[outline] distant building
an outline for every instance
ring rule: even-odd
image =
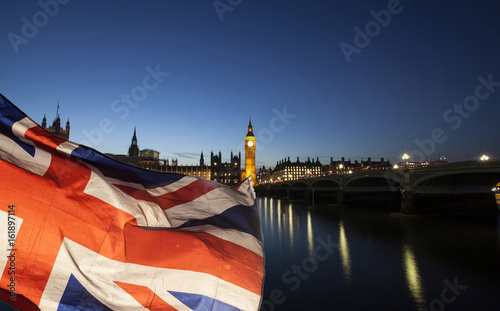
[[[336,173],[341,174],[350,173],[367,170],[385,170],[392,169],[392,166],[389,160],[386,161],[383,157],[378,161],[372,161],[372,157],[368,157],[366,161],[362,160],[361,161],[355,160],[353,163],[350,159],[346,161],[344,156],[341,160],[335,161],[331,157],[329,165],[325,165],[325,171],[327,174]]]
[[[131,157],[138,157],[139,155],[139,148],[137,143],[136,128],[134,128],[134,133],[132,139],[131,146],[129,147],[128,156]]]
[[[399,162],[398,165],[399,168],[416,168],[427,167],[431,166],[431,163],[429,162],[413,162],[410,161],[406,162]]]
[[[233,152],[231,152],[231,158],[230,162],[222,162],[221,157],[221,152],[216,156],[212,151],[211,156],[211,165],[210,169],[211,175],[210,179],[216,182],[232,186],[238,184],[241,180],[241,153],[237,156],[233,156]]]
[[[172,159],[171,164],[168,159],[160,160],[160,166],[158,170],[164,172],[182,174],[186,175],[199,177],[211,180],[211,171],[210,166],[205,164],[203,152],[201,152],[199,165],[179,165],[177,159]]]
[[[271,177],[272,181],[281,181],[294,180],[302,178],[309,177],[322,176],[324,171],[323,165],[319,162],[319,158],[315,159],[317,160],[312,162],[308,156],[308,160],[301,163],[298,156],[296,162],[291,162],[289,156],[288,158],[277,162],[276,166],[272,172]]]
[[[199,177],[207,179],[231,186],[238,184],[241,180],[241,152],[238,156],[234,156],[231,151],[231,162],[222,162],[222,156],[220,151],[218,155],[211,154],[210,165],[205,164],[203,152],[201,153],[199,165],[179,165],[177,159],[161,159],[158,151],[150,149],[139,150],[136,128],[135,127],[131,143],[128,151],[128,155],[120,155],[108,154],[108,156],[126,163],[146,169],[169,173],[173,173]]]
[[[340,160],[334,161],[332,156],[330,159],[330,164],[326,165],[325,165],[324,169],[327,174],[336,173],[342,174],[360,168],[361,166],[360,162],[356,160],[353,163],[349,158],[346,162],[345,157],[340,158],[342,159]]]
[[[263,183],[285,181],[294,180],[311,177],[323,176],[329,174],[346,174],[368,170],[385,170],[392,169],[392,166],[388,160],[386,162],[383,157],[378,161],[374,161],[369,157],[366,161],[360,160],[362,161],[355,160],[353,163],[350,159],[346,161],[343,156],[341,160],[335,161],[331,157],[330,163],[326,165],[322,165],[317,157],[315,161],[308,158],[307,161],[301,162],[297,157],[297,161],[293,162],[289,158],[278,161],[274,169],[268,168],[264,166],[260,169],[257,177],[258,183]]]
[[[44,115],[44,117],[42,121],[42,127],[51,133],[65,140],[69,140],[70,126],[69,117],[65,125],[65,129],[64,130],[61,126],[61,121],[59,113],[59,103],[57,107],[56,117],[53,122],[51,126],[47,127],[47,122],[46,115]]]
[[[437,160],[433,161],[415,162],[417,161],[411,162],[412,161],[403,162],[399,162],[398,164],[398,168],[417,168],[434,167],[438,167],[445,166],[449,165],[449,162],[443,157],[441,157]],[[455,165],[459,164],[459,162],[454,162],[456,163],[452,163]],[[469,161],[469,163],[475,163],[475,161]]]
[[[270,168],[266,168],[264,165],[263,167],[259,169],[259,171],[257,175],[257,182],[258,184],[265,183],[270,181],[272,177],[272,169]]]

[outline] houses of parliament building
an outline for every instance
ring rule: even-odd
[[[202,151],[198,165],[179,165],[177,160],[160,159],[158,151],[147,149],[139,150],[136,128],[134,131],[130,147],[127,155],[122,155],[106,154],[109,156],[120,161],[147,169],[161,172],[174,173],[200,177],[231,186],[237,185],[242,180],[248,176],[253,175],[255,181],[255,138],[250,120],[247,134],[245,138],[245,170],[242,172],[241,163],[241,151],[235,156],[232,151],[230,157],[230,162],[222,162],[222,155],[220,151],[217,155],[211,152],[209,164],[205,162],[204,155]]]
[[[168,159],[160,159],[158,151],[147,149],[139,150],[136,128],[134,131],[130,147],[127,155],[106,154],[107,156],[126,163],[146,169],[162,172],[175,173],[205,178],[213,181],[231,186],[237,185],[241,181],[248,176],[253,175],[252,179],[254,184],[256,179],[255,168],[255,138],[250,120],[245,138],[245,170],[242,170],[241,163],[241,151],[235,156],[232,151],[230,157],[230,162],[222,162],[222,155],[220,150],[218,154],[211,153],[210,158],[210,162],[206,163],[202,151],[198,165],[179,165],[177,159],[172,159],[171,163]],[[70,124],[68,119],[64,129],[61,125],[61,120],[59,114],[59,104],[58,106],[56,116],[51,126],[47,126],[47,120],[45,114],[42,123],[42,128],[57,136],[69,141]]]

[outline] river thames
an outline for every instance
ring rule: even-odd
[[[332,205],[316,205],[312,207],[309,203],[258,196],[257,203],[260,214],[264,240],[266,274],[262,310],[496,310],[500,310],[500,219],[498,215],[488,216],[413,216],[387,212],[377,209]]]

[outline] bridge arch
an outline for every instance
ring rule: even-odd
[[[345,191],[356,191],[379,192],[393,192],[398,191],[402,183],[394,179],[378,176],[364,176],[360,177],[353,178],[347,181],[345,185]]]
[[[318,180],[312,181],[311,186],[311,195],[314,203],[323,202],[333,203],[337,202],[338,191],[342,188],[339,182],[335,180],[329,179],[320,179]]]
[[[281,197],[286,197],[288,196],[288,192],[290,187],[290,184],[286,183],[281,183],[278,188],[278,195]]]
[[[269,191],[271,195],[278,195],[279,193],[278,194],[279,190],[279,186],[276,184],[274,184],[270,186],[270,191]]]
[[[441,212],[450,213],[467,213],[471,212],[478,213],[499,213],[499,207],[498,203],[500,199],[495,190],[500,181],[500,170],[496,169],[487,170],[489,169],[473,168],[475,169],[458,169],[453,171],[445,170],[436,173],[423,176],[416,176],[415,180],[412,185],[413,192],[415,196],[414,204],[419,207],[420,213],[437,213]]]
[[[323,179],[319,180],[312,182],[311,187],[315,189],[319,189],[328,188],[336,189],[340,188],[340,186],[339,182],[329,179]]]
[[[500,181],[500,171],[496,172],[487,172],[489,171],[480,172],[469,170],[471,171],[442,172],[421,177],[416,179],[412,184],[412,186],[414,193],[426,193],[447,192],[451,193],[468,192],[490,193],[492,189],[497,186]]]
[[[296,181],[292,183],[290,188],[293,189],[298,189],[307,188],[308,186],[308,184],[304,181],[299,180],[297,181]]]
[[[309,192],[309,188],[307,183],[303,181],[297,181],[291,184],[288,197],[291,199],[307,199],[308,197]]]
[[[344,190],[345,188],[344,202],[349,205],[356,205],[360,206],[381,208],[390,211],[396,211],[400,209],[401,205],[401,190],[400,192],[401,183],[395,179],[382,177],[384,176],[379,175],[377,176],[364,176],[352,178],[346,182]]]

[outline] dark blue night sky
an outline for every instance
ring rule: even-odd
[[[433,160],[442,154],[452,161],[476,159],[483,153],[497,160],[500,156],[499,114],[500,110],[500,3],[496,1],[391,0],[387,1],[259,1],[255,0],[153,1],[43,0],[1,3],[0,92],[40,124],[45,113],[50,124],[54,120],[58,101],[62,120],[71,119],[71,141],[88,145],[102,152],[125,154],[136,126],[140,149],[157,149],[163,158],[178,158],[180,164],[196,164],[200,154],[221,151],[226,162],[231,152],[243,151],[243,142],[250,115],[257,138],[257,166],[273,166],[283,157],[318,158],[324,165],[343,156],[352,160],[383,157],[397,163],[405,151],[417,159]]]

